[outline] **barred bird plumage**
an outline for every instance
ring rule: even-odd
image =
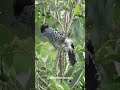
[[[52,44],[55,48],[60,49],[61,47],[62,46],[63,46],[63,50],[67,52],[68,52],[69,60],[72,66],[74,66],[75,62],[76,64],[76,59],[74,51],[73,52],[74,46],[71,39],[67,37],[68,38],[63,37],[65,36],[63,33],[56,31],[51,27],[50,27],[47,25],[42,25],[41,28],[41,34],[47,38],[48,38],[48,39]]]

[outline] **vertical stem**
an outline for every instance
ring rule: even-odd
[[[63,63],[64,67],[63,65],[64,68],[63,75],[65,74],[65,69],[66,57],[66,52],[63,52],[63,61],[64,59]]]
[[[56,72],[57,77],[58,76],[58,72],[57,74],[58,69],[58,65],[60,57],[60,50],[58,50],[58,54],[56,58],[55,68]]]
[[[60,49],[60,60],[59,58],[60,62],[59,60],[60,64],[60,77],[63,77],[63,69],[62,56],[62,49]],[[62,80],[61,78],[61,82],[62,84]]]
[[[62,71],[63,75],[64,77],[64,72],[65,60],[64,55],[64,51],[62,49],[62,61],[63,73]]]
[[[67,53],[65,53],[65,57],[66,61],[65,59],[66,63],[66,67],[65,68],[64,73],[66,73],[69,66],[69,62],[67,58],[66,57]]]
[[[74,17],[74,13],[76,9],[79,4],[80,0],[75,0],[73,4],[73,8],[74,7],[71,13],[70,12],[70,17],[68,18],[70,18],[68,23],[67,32],[69,30],[72,23]]]
[[[67,11],[65,11],[65,15],[64,24],[64,31],[66,28],[66,18],[67,14],[66,16]]]

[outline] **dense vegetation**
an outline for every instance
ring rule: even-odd
[[[120,11],[119,13],[120,5],[120,0],[107,0],[109,1],[101,0],[93,0],[91,1],[87,0],[86,3],[86,23],[86,30],[85,28],[86,33],[90,38],[94,46],[95,52],[94,59],[95,65],[96,65],[99,77],[98,76],[99,83],[99,87],[97,87],[101,90],[119,90],[120,88],[120,52],[120,28]],[[92,72],[91,74],[93,74]]]
[[[36,26],[35,45],[35,52],[36,56],[35,63],[35,77],[36,81],[35,86],[36,84],[36,89],[41,90],[47,89],[50,90],[72,90],[70,89],[77,90],[82,90],[84,89],[85,81],[85,67],[84,69],[85,61],[85,52],[84,48],[85,40],[85,24],[85,3],[84,1],[74,0],[66,0],[68,1],[62,0],[36,0],[35,9],[35,22]],[[64,70],[64,77],[73,77],[73,79],[64,79],[62,83],[61,84],[60,79],[48,79],[56,77],[56,72],[59,76],[60,70],[59,72],[59,68],[57,72],[55,69],[56,58],[58,50],[57,50],[50,44],[48,40],[47,40],[41,36],[40,35],[40,26],[44,23],[45,23],[52,27],[56,30],[58,31],[62,31],[63,28],[65,30],[64,26],[65,27],[67,27],[67,35],[72,39],[75,46],[75,51],[77,59],[77,62],[74,67],[68,65],[69,62],[65,62],[67,63],[65,67],[63,68]],[[66,18],[69,19],[67,22]],[[68,26],[67,24],[68,22]]]

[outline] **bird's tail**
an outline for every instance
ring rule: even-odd
[[[72,49],[72,51],[68,51],[69,60],[72,66],[74,66],[75,62],[76,64],[76,60],[75,53],[73,51]]]

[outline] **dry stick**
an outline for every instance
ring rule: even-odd
[[[63,31],[64,29],[62,24],[60,20],[59,12],[57,10],[56,12],[57,20],[60,24],[62,29],[61,29],[63,33]],[[58,5],[58,0],[56,1],[56,5],[58,8],[59,3]]]
[[[62,51],[63,48],[61,44],[61,48],[58,50],[58,54],[56,62],[56,71],[57,69],[58,62],[60,62],[60,77],[63,77],[63,64]],[[56,13],[56,18],[57,20],[60,24],[62,29],[61,29],[63,33],[64,29],[60,20],[59,13],[57,10],[56,12],[55,15]],[[55,6],[58,6],[58,0],[57,1],[55,0]],[[62,84],[62,80],[61,78],[61,82]]]
[[[64,24],[65,36],[66,39],[68,31],[69,30],[72,23],[74,17],[74,13],[76,9],[79,4],[79,0],[77,0],[73,3],[75,3],[75,6],[73,7],[75,7],[69,15],[67,12],[67,11],[66,9],[65,15],[65,19],[64,22],[65,20]],[[67,60],[66,59],[67,64],[65,69],[64,72],[65,74],[69,65]]]
[[[62,29],[61,30],[62,30],[62,32],[64,31],[64,26],[62,24],[60,19],[59,12],[58,11],[55,12],[55,15],[54,15],[51,13],[52,16],[54,16],[54,19],[57,21],[58,21]],[[54,5],[55,7],[58,6],[59,4],[58,4],[58,0],[54,0]],[[57,16],[55,17],[55,16]],[[56,18],[57,17],[57,18]]]
[[[69,18],[68,13],[66,9],[65,16],[65,23],[64,21],[65,27],[65,36],[67,36],[67,34],[68,28],[67,30],[69,22],[68,20],[70,20],[68,18],[68,16]]]
[[[69,61],[66,56],[68,56],[66,54],[68,53],[65,53],[65,57],[66,61],[65,59],[66,63],[66,66],[64,71],[64,75],[66,73],[69,66]]]
[[[39,74],[37,73],[38,78],[43,82],[46,87],[48,87],[48,90],[51,90],[47,83],[43,80]]]
[[[58,50],[57,59],[56,57],[55,69],[57,73],[58,70],[58,66],[60,54],[60,50]],[[58,73],[55,74],[58,76]]]
[[[54,15],[50,12],[52,16],[53,16],[56,21],[58,21],[61,26],[63,32],[63,29],[64,31],[62,24],[60,20],[59,13],[58,11],[54,13],[56,14]],[[58,59],[62,57],[60,57],[61,53],[61,50],[62,49],[58,50],[58,54],[56,60],[55,67],[56,73],[58,70],[57,71],[58,67],[58,63],[63,60]],[[56,3],[56,0],[54,0],[54,6],[56,6],[57,5],[58,7],[58,0],[57,1]],[[60,63],[60,71],[62,70],[62,67]],[[61,78],[62,77],[62,73],[60,72],[61,74]],[[58,76],[57,72],[56,75]],[[55,18],[55,16],[56,16],[56,17]],[[60,60],[60,61],[59,62],[59,60]],[[62,81],[62,80],[61,79],[61,81]]]
[[[63,50],[62,49],[64,48],[59,49],[61,50],[60,53],[60,76],[63,77],[63,72],[64,70],[63,71],[64,67],[64,57],[61,56],[64,56]],[[67,30],[67,9],[65,12],[65,17],[63,26],[64,28],[62,30],[63,34],[64,32],[65,34]],[[63,37],[65,37],[64,40],[66,37],[66,33],[65,36]],[[61,82],[62,84],[62,80],[61,78]]]
[[[62,47],[60,50],[60,56],[59,60],[60,64],[60,77],[64,77],[63,76],[63,71],[62,60],[63,60],[62,57],[61,52],[62,54]],[[62,78],[61,79],[61,84],[62,82]]]
[[[66,31],[67,33],[67,22],[68,24],[67,19],[67,13],[68,13],[66,9],[65,13],[64,26],[64,32],[62,33],[65,33],[64,39],[65,38],[67,37]],[[64,73],[64,70],[66,70],[64,68],[65,59],[64,56],[65,58],[64,53],[63,51],[62,53],[62,57],[63,55],[61,63],[62,68],[64,69],[63,71],[62,69],[61,73],[62,72],[63,75]]]
[[[54,0],[54,6],[56,6],[56,2],[57,4],[56,0]]]
[[[66,30],[66,26],[67,28],[66,23],[67,18],[66,20],[67,16],[67,9],[65,12],[64,24],[64,34]]]
[[[62,66],[63,68],[62,73],[64,77],[64,64],[65,60],[64,55],[64,51],[62,49]]]
[[[63,71],[64,67],[64,59],[63,54],[63,50],[62,49],[64,48],[59,49],[61,50],[60,53],[60,77],[63,77],[63,73],[64,69]],[[66,27],[66,23],[65,25],[66,21],[66,14],[65,14],[64,27],[62,34],[63,33],[65,33]],[[62,84],[62,80],[61,78],[61,82]],[[67,13],[66,11],[65,13]]]
[[[69,21],[69,13],[67,11],[67,17],[66,28],[66,32],[67,34],[67,30]]]
[[[63,70],[64,72],[63,68],[64,70],[64,64],[63,66],[64,61],[64,57],[62,57],[62,52],[63,54],[62,49],[61,47],[60,51],[61,49],[60,54],[60,77],[63,77]],[[67,33],[66,35],[67,29],[67,9],[65,12],[65,17],[63,27],[65,28],[62,29],[62,33],[65,33],[65,36],[64,37],[66,38]],[[62,84],[62,80],[61,78],[61,82]]]
[[[67,36],[67,31],[68,19],[68,14],[67,16],[68,13],[66,9],[65,14],[64,22],[63,26],[64,28],[62,32],[63,32],[65,36],[64,35],[64,40]],[[64,67],[65,57],[64,59],[65,55],[64,57],[64,52],[61,52],[60,55],[62,54],[63,55],[59,58],[61,58],[60,63],[60,74],[63,78],[64,71],[65,71]],[[62,80],[61,78],[61,82],[62,84]],[[63,57],[62,58],[62,56],[63,56]],[[63,71],[63,69],[64,69],[64,70]]]
[[[64,61],[63,65],[64,63],[64,67],[63,76],[65,73],[65,63],[67,63],[66,60],[66,52],[63,52]]]
[[[57,18],[56,19],[59,23],[62,29],[61,29],[63,33],[64,29],[64,28],[60,20],[59,12],[57,10],[56,15]],[[54,18],[55,18],[55,17],[54,16]]]
[[[69,61],[66,59],[67,64],[66,65],[65,69],[64,74],[66,73],[69,66]]]
[[[74,14],[74,13],[76,9],[79,4],[79,0],[76,0],[75,3],[75,7],[71,13],[70,15],[71,15],[68,25],[67,31],[68,30],[69,30],[73,20]]]
[[[66,38],[68,30],[69,30],[72,23],[74,17],[74,13],[76,9],[79,4],[79,0],[77,0],[73,3],[75,4],[74,7],[75,7],[69,15],[70,15],[69,17],[66,9],[65,14],[64,26],[67,26],[63,28],[66,29],[65,32],[65,38]]]
[[[56,1],[56,5],[58,6],[58,0]]]
[[[74,17],[74,13],[76,8],[79,4],[80,3],[76,4],[76,6],[72,13],[69,23],[68,21],[69,19],[68,20],[68,15],[66,14],[68,14],[66,9],[65,13],[65,17],[64,24],[64,28],[63,28],[61,23],[60,23],[62,28],[62,32],[64,29],[65,33],[65,39],[67,36],[67,32],[69,29],[72,23],[73,17]],[[60,52],[59,56],[60,55],[59,59],[60,65],[60,77],[63,77],[63,63],[62,62],[63,58],[61,54],[62,54],[62,51],[63,47],[61,47],[59,52]],[[59,22],[61,21],[57,18],[57,19]],[[61,82],[62,84],[62,80],[61,78]],[[57,14],[59,13],[55,13]],[[77,2],[76,1],[76,3],[77,3]],[[60,15],[58,15],[58,16],[59,16]]]
[[[60,66],[59,64],[60,68],[60,77],[62,77],[63,77],[63,59],[62,54],[63,50],[63,46],[61,44],[61,48],[59,50],[59,55],[58,53],[59,57],[59,60],[60,64],[59,62]],[[61,84],[63,80],[62,78],[61,78]]]

